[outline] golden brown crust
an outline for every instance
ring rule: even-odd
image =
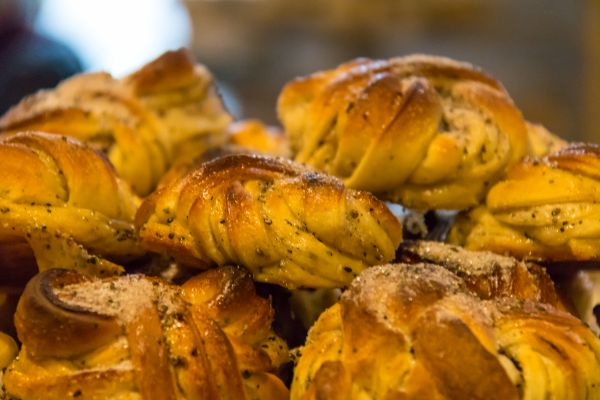
[[[495,185],[489,192],[486,204],[459,217],[450,233],[450,239],[453,243],[463,245],[470,249],[482,249],[513,255],[517,257],[552,261],[575,260],[600,260],[600,206],[596,203],[600,202],[600,150],[597,144],[571,144],[566,148],[541,159],[528,159],[512,168],[504,180]]]
[[[176,182],[163,187],[145,200],[137,213],[136,220],[142,244],[147,250],[162,252],[186,264],[202,268],[217,264],[237,263],[250,269],[257,280],[280,284],[289,288],[301,286],[312,287],[342,287],[367,266],[391,260],[401,239],[401,226],[385,205],[368,193],[344,188],[339,180],[311,171],[289,161],[254,155],[231,155],[205,163]]]
[[[548,156],[549,165],[553,165],[557,168],[576,174],[583,175],[596,180],[600,179],[600,145],[588,143],[573,143],[568,146],[553,153]]]
[[[169,152],[165,145],[165,133],[156,117],[147,110],[116,80],[106,73],[95,73],[76,76],[63,82],[54,89],[40,92],[23,100],[7,112],[0,120],[0,131],[10,133],[25,130],[36,130],[54,133],[76,138],[105,153],[116,168],[119,174],[131,184],[138,193],[145,194],[152,188],[152,183],[168,165],[167,159]]]
[[[113,398],[124,399],[256,399],[258,393],[270,393],[265,399],[287,399],[287,389],[272,372],[287,359],[287,345],[271,330],[273,312],[268,301],[256,296],[250,275],[241,268],[224,267],[193,278],[182,287],[172,286],[161,280],[135,275],[101,280],[86,278],[73,271],[53,270],[42,273],[29,283],[19,305],[17,316],[18,335],[23,344],[19,358],[9,367],[4,378],[7,394],[24,399],[64,399],[73,396],[89,399]],[[256,388],[257,381],[266,387]]]
[[[224,144],[227,138],[224,132],[233,119],[226,110],[215,85],[213,77],[206,67],[200,64],[194,64],[190,52],[184,49],[168,52],[129,76],[123,79],[124,85],[132,89],[139,97],[140,102],[159,118],[171,140],[172,163],[187,162],[202,154],[208,149],[218,147]]]
[[[3,260],[4,285],[18,286],[31,277],[37,268],[41,270],[58,266],[77,269],[86,274],[97,275],[119,273],[123,268],[109,261],[122,262],[140,255],[142,251],[137,245],[133,224],[133,218],[140,201],[131,191],[128,185],[117,177],[113,168],[103,156],[74,139],[42,133],[29,132],[7,136],[0,138],[0,256]]]
[[[274,127],[264,125],[261,121],[251,119],[236,122],[229,125],[226,131],[227,141],[224,145],[208,149],[195,159],[177,163],[164,174],[158,185],[159,188],[173,183],[180,179],[194,168],[198,168],[202,163],[213,160],[220,157],[237,154],[260,154],[269,155],[286,158],[290,157],[289,141],[283,132]]]
[[[208,147],[215,146],[224,140],[223,132],[230,120],[213,86],[211,74],[203,67],[194,65],[189,54],[183,50],[167,53],[122,80],[118,80],[106,73],[81,74],[64,81],[54,89],[39,92],[24,99],[0,118],[0,132],[14,132],[24,130],[39,130],[75,137],[104,152],[115,166],[119,174],[130,183],[139,194],[147,194],[155,187],[160,177],[174,161],[200,154]]]
[[[113,340],[120,334],[120,328],[113,318],[100,314],[88,311],[76,306],[71,306],[58,298],[53,290],[65,285],[81,283],[90,281],[85,276],[73,271],[52,269],[44,273],[39,274],[30,280],[19,302],[15,319],[15,324],[21,341],[27,344],[29,354],[34,357],[46,357],[69,358],[84,354]]]
[[[400,202],[409,207],[424,209],[462,209],[477,204],[483,197],[489,185],[500,177],[506,168],[521,159],[528,151],[527,130],[523,118],[500,83],[471,65],[440,57],[417,55],[381,61],[362,59],[341,66],[334,70],[314,74],[305,78],[296,79],[284,87],[279,99],[278,112],[291,141],[296,160],[342,178],[348,186],[371,191],[388,200]]]
[[[158,57],[131,74],[124,78],[126,85],[132,88],[135,94],[140,96],[180,89],[193,84],[197,77],[195,74],[195,64],[190,52],[183,48],[172,51],[167,51]]]
[[[311,330],[296,369],[291,391],[291,399],[307,399],[329,398],[359,399],[367,396],[372,399],[515,399],[566,398],[579,399],[594,398],[600,394],[600,340],[577,319],[550,306],[532,301],[501,298],[491,301],[482,301],[472,294],[461,279],[447,270],[431,264],[395,264],[370,268],[361,274],[342,296],[340,302],[325,312]]]
[[[228,143],[235,146],[239,146],[261,154],[265,154],[287,158],[291,156],[288,139],[281,130],[275,127],[267,126],[258,120],[253,119],[249,119],[236,122],[230,125],[227,130],[229,136]]]
[[[430,263],[442,266],[463,279],[467,287],[483,300],[505,297],[512,297],[523,300],[531,300],[549,304],[559,309],[565,309],[557,293],[553,282],[544,268],[536,264],[523,262],[511,257],[503,256],[484,251],[469,251],[457,246],[431,241],[406,241],[401,244],[397,258],[398,262],[413,263]]]

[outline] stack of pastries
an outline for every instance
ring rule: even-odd
[[[526,121],[502,84],[473,65],[439,57],[418,55],[382,60],[358,59],[329,70],[293,80],[282,89],[277,108],[283,128],[269,127],[257,120],[233,121],[219,97],[211,73],[182,50],[169,52],[121,80],[104,73],[83,74],[22,100],[0,119],[0,332],[0,363],[4,398],[11,399],[483,399],[600,399],[600,345],[593,316],[594,287],[595,273],[586,271],[600,259],[600,208],[600,148],[593,144],[569,144],[538,125]],[[403,240],[403,222],[386,205],[389,201],[424,213],[453,209],[456,215],[444,241]]]

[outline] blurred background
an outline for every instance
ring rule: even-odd
[[[384,0],[185,0],[0,0],[0,113],[27,94],[43,87],[52,87],[60,80],[80,71],[105,70],[120,77],[167,50],[184,46],[193,50],[197,60],[207,65],[217,78],[228,107],[238,117],[256,117],[273,124],[277,122],[275,104],[282,85],[293,77],[332,67],[358,56],[384,58],[416,52],[443,55],[479,65],[502,81],[529,120],[542,123],[555,133],[573,140],[600,141],[600,1],[594,0],[414,0],[410,1]]]

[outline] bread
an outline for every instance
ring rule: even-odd
[[[215,85],[213,76],[203,64],[195,64],[189,51],[181,49],[168,52],[123,79],[124,85],[132,91],[146,107],[156,115],[164,126],[172,144],[174,162],[181,162],[191,160],[209,149],[222,144],[226,139],[224,132],[233,119],[226,109]]]
[[[302,287],[321,288],[346,286],[360,271],[369,266],[392,260],[402,234],[401,225],[384,204],[368,193],[345,188],[339,180],[312,171],[288,161],[255,155],[231,155],[205,163],[175,182],[162,187],[144,201],[135,218],[142,246],[150,251],[163,253],[184,264],[204,269],[212,266],[232,263],[246,266],[258,281],[278,284],[289,288]]]
[[[191,159],[211,147],[222,144],[225,139],[223,132],[231,120],[215,90],[212,77],[205,67],[194,64],[188,52],[183,50],[168,52],[125,78],[118,80],[106,73],[91,73],[78,75],[63,82],[53,89],[39,92],[24,99],[0,118],[0,131],[8,133],[26,130],[38,130],[61,134],[77,138],[106,153],[120,175],[131,184],[138,194],[146,195],[153,189],[164,172],[175,162]]]
[[[289,141],[287,136],[281,131],[274,127],[267,126],[258,120],[253,119],[249,119],[236,122],[230,125],[227,130],[229,145],[237,146],[248,149],[257,153],[265,154],[287,158],[291,157],[289,146]]]
[[[514,298],[482,300],[468,290],[462,279],[443,268],[429,264],[396,264],[373,267],[363,272],[342,296],[340,302],[326,311],[312,328],[297,365],[291,391],[291,399],[487,399],[590,399],[600,397],[600,340],[577,319],[546,304]]]
[[[413,55],[385,60],[359,59],[330,70],[294,80],[284,87],[278,100],[278,113],[291,142],[295,160],[341,178],[348,187],[367,190],[384,199],[418,209],[463,209],[479,204],[490,185],[500,178],[507,167],[519,161],[529,150],[527,129],[524,119],[501,84],[472,65],[440,57]]]
[[[531,300],[552,305],[559,309],[566,309],[559,297],[552,280],[544,268],[534,263],[520,261],[514,258],[499,255],[483,251],[469,251],[460,247],[432,241],[407,241],[402,243],[398,253],[397,261],[405,263],[429,263],[439,265],[461,278],[469,290],[473,292],[480,298],[485,300],[504,297],[514,297],[524,300]]]
[[[591,144],[572,144],[566,148],[541,159],[528,159],[512,168],[504,179],[491,189],[484,205],[460,216],[450,232],[449,239],[452,243],[463,245],[467,248],[475,250],[483,249],[512,255],[516,257],[549,261],[576,260],[600,260],[600,170],[600,146]]]
[[[20,301],[15,319],[19,337],[23,344],[18,358],[6,371],[4,382],[8,395],[23,399],[63,400],[68,398],[97,399],[285,399],[289,395],[284,385],[272,372],[287,359],[287,346],[270,328],[273,312],[268,301],[256,295],[252,281],[247,272],[238,267],[222,267],[195,277],[178,288],[158,279],[135,275],[114,278],[90,279],[74,271],[50,270],[40,274],[30,281]]]
[[[182,50],[168,52],[120,80],[106,73],[81,74],[27,98],[0,117],[0,370],[0,398],[17,400],[270,399],[392,400],[423,399],[600,399],[600,342],[597,336],[595,273],[580,273],[555,285],[544,268],[531,260],[568,264],[574,259],[594,266],[600,256],[598,192],[600,146],[570,145],[541,126],[526,121],[500,83],[476,67],[446,58],[418,55],[381,60],[360,59],[288,83],[278,99],[278,112],[284,131],[253,119],[233,122],[218,94],[211,73]],[[450,234],[451,241],[477,251],[439,242],[402,241],[403,223],[391,212],[403,208],[408,235],[445,239],[456,213],[461,212]],[[567,304],[563,288],[578,294]]]
[[[217,147],[210,148],[197,157],[192,160],[177,163],[164,174],[159,183],[158,187],[164,186],[174,182],[181,178],[191,170],[198,167],[203,163],[224,156],[236,154],[262,154],[289,158],[290,154],[288,139],[283,133],[276,128],[267,126],[258,120],[252,119],[238,121],[229,125],[226,131],[226,141],[224,145]]]
[[[117,177],[113,168],[104,157],[76,140],[64,136],[27,132],[0,138],[0,236],[0,270],[3,277],[3,285],[18,287],[26,282],[36,271],[55,267],[72,268],[91,275],[107,275],[123,272],[118,264],[138,256],[144,252],[138,247],[133,224],[134,216],[140,201],[131,191],[128,185]]]
[[[17,356],[18,348],[15,342],[11,337],[4,333],[0,332],[0,369],[6,368],[13,360]]]
[[[567,142],[559,137],[548,131],[543,125],[526,122],[530,146],[529,156],[536,157],[543,157],[563,149],[568,146]]]

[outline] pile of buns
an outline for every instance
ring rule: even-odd
[[[451,399],[600,399],[600,343],[594,309],[597,300],[594,269],[600,259],[600,148],[597,144],[567,143],[540,126],[527,121],[500,83],[473,65],[439,57],[416,55],[385,60],[357,59],[336,68],[295,79],[283,87],[277,106],[282,128],[268,127],[256,120],[233,122],[218,94],[211,73],[182,50],[166,53],[122,80],[103,73],[82,74],[21,101],[0,118],[0,331],[0,365],[3,369],[1,396],[8,399]],[[391,202],[428,217],[431,240],[408,238],[401,218],[390,210]]]

